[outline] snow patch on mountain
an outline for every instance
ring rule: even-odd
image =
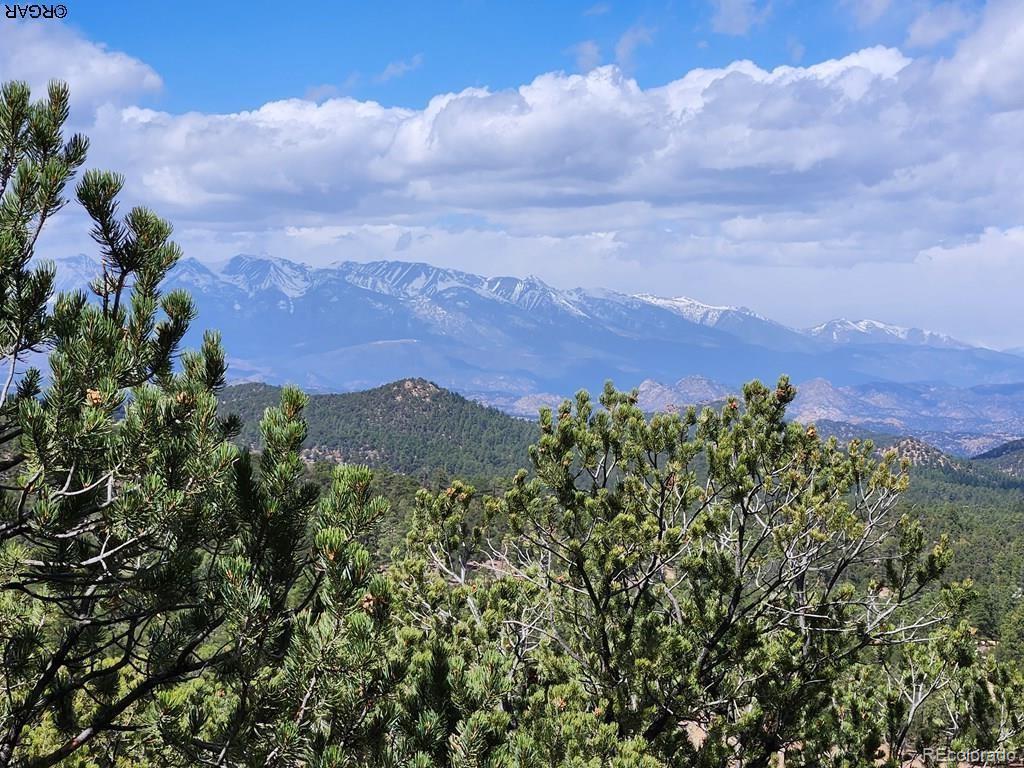
[[[344,282],[382,297],[387,296],[415,304],[418,317],[431,318],[450,328],[473,321],[469,316],[457,318],[452,315],[471,310],[468,298],[459,297],[459,291],[535,313],[555,313],[593,322],[609,322],[611,307],[615,317],[626,318],[643,306],[661,309],[698,325],[737,334],[741,326],[757,344],[790,333],[788,344],[796,336],[824,345],[899,344],[969,350],[972,346],[941,333],[871,320],[835,319],[804,330],[791,329],[743,307],[709,304],[685,296],[663,297],[645,293],[629,295],[606,289],[556,289],[536,277],[486,277],[427,264],[394,261],[358,262],[337,262],[327,268],[315,268],[283,258],[241,254],[214,268],[189,257],[180,261],[171,271],[171,283],[211,295],[228,286],[251,297],[267,292],[283,293],[281,308],[291,312],[294,302],[314,288]],[[100,260],[84,254],[57,259],[57,291],[84,289],[103,270]]]
[[[337,262],[331,271],[341,275],[346,282],[373,292],[398,297],[430,297],[450,289],[460,287],[479,288],[484,283],[483,278],[465,273],[434,267],[428,264],[387,261],[365,263],[351,262]]]
[[[252,295],[260,291],[277,290],[292,299],[302,296],[312,284],[310,267],[281,258],[238,255],[229,261],[221,273],[224,278]]]
[[[194,288],[204,291],[211,291],[221,282],[221,278],[214,272],[195,258],[183,258],[171,270],[170,276],[175,284]]]
[[[51,303],[56,300],[56,295],[63,292],[70,292],[82,290],[88,292],[90,283],[102,274],[102,262],[98,259],[85,254],[77,254],[55,260],[56,274],[54,295],[51,299]]]
[[[727,314],[737,314],[744,315],[761,320],[766,319],[745,308],[729,306],[710,305],[684,296],[668,298],[655,296],[650,294],[641,293],[632,295],[634,298],[644,302],[673,312],[692,322],[707,326],[715,327]]]
[[[931,346],[964,349],[970,346],[947,335],[922,329],[904,327],[868,319],[854,321],[841,318],[832,320],[806,330],[808,335],[835,343],[911,343]]]

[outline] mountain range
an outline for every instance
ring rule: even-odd
[[[797,383],[797,398],[787,411],[788,416],[802,422],[826,425],[846,440],[855,436],[870,437],[912,435],[954,456],[968,457],[983,453],[1024,434],[1024,383],[959,387],[936,383],[905,383],[879,382],[839,386],[820,378]],[[719,402],[731,393],[725,385],[700,377],[686,377],[672,385],[646,380],[638,386],[639,404],[648,412],[678,409],[691,404],[710,404]]]
[[[534,277],[487,277],[425,264],[394,261],[342,262],[319,269],[278,257],[238,255],[216,268],[190,258],[179,261],[168,278],[169,287],[188,289],[198,303],[199,317],[186,343],[197,344],[204,327],[222,331],[234,381],[293,382],[311,391],[336,392],[364,389],[407,377],[420,377],[509,411],[534,415],[539,404],[553,402],[581,388],[598,389],[610,378],[621,388],[646,387],[652,403],[680,399],[677,384],[674,392],[656,394],[655,382],[689,382],[683,402],[711,401],[754,377],[774,381],[782,372],[803,385],[805,414],[894,428],[998,435],[999,441],[1024,435],[1024,384],[1024,356],[978,347],[935,332],[867,320],[835,319],[805,330],[788,327],[744,307],[716,306],[685,297],[664,297],[596,289],[557,289]],[[84,288],[99,271],[99,261],[80,255],[58,260],[58,289]]]

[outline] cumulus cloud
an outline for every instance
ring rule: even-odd
[[[666,85],[643,87],[618,66],[600,66],[580,74],[546,73],[513,90],[474,88],[434,96],[424,108],[406,109],[341,96],[275,101],[245,112],[173,114],[131,105],[113,95],[92,100],[90,165],[121,169],[128,176],[127,202],[148,204],[175,221],[177,236],[189,254],[212,260],[240,251],[266,251],[322,264],[344,258],[406,258],[490,273],[536,274],[557,284],[611,285],[626,290],[687,293],[712,302],[741,303],[796,325],[812,324],[835,314],[869,315],[982,340],[996,340],[1020,304],[1008,286],[1021,285],[1024,157],[1018,150],[1024,130],[1024,6],[1009,0],[991,4],[945,58],[913,58],[892,47],[871,47],[828,61],[766,69],[748,61],[686,72]],[[53,253],[90,249],[85,226],[69,226],[65,215],[47,236]],[[148,67],[76,39],[68,46],[123,61],[128,93],[145,93]],[[19,73],[5,58],[0,78]]]
[[[941,2],[934,6],[928,7],[917,16],[909,27],[905,44],[908,48],[929,48],[969,29],[973,21],[973,15],[958,2]]]
[[[1019,112],[1024,106],[1024,6],[1016,0],[990,0],[977,30],[963,39],[950,59],[940,62],[936,69],[936,80],[948,100],[967,100],[983,97],[992,102],[999,110]]]
[[[49,24],[27,21],[5,21],[0,27],[0,75],[26,80],[36,92],[42,92],[49,79],[60,79],[69,83],[76,113],[86,112],[105,102],[125,103],[145,93],[158,91],[163,85],[160,76],[146,64],[124,53],[108,50],[105,46],[84,39],[62,24]]]
[[[770,5],[759,6],[757,0],[711,0],[715,10],[712,20],[712,28],[716,33],[741,36],[749,33],[750,29],[766,20],[770,9]]]

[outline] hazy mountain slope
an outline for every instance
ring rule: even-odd
[[[813,337],[839,343],[862,344],[882,343],[886,344],[897,343],[957,349],[967,349],[971,346],[947,335],[920,329],[902,327],[873,320],[852,321],[845,319],[835,319],[806,330],[806,333]]]
[[[790,417],[805,423],[847,425],[853,433],[884,435],[890,440],[895,436],[913,436],[950,454],[963,457],[972,456],[1024,434],[1024,384],[990,385],[962,388],[938,384],[899,384],[879,382],[841,386],[820,378],[797,383],[797,397],[789,410]],[[647,379],[638,388],[641,406],[651,411],[717,401],[729,394],[738,394],[739,390],[701,377],[691,377],[672,384]]]
[[[995,470],[1015,478],[1024,480],[1024,439],[1018,439],[999,446],[974,457],[974,461]]]
[[[309,459],[364,463],[419,477],[428,477],[439,471],[464,477],[488,477],[507,475],[528,464],[527,448],[536,438],[537,425],[485,407],[421,379],[406,379],[367,391],[335,395],[312,395],[306,413],[309,429],[304,455]],[[261,384],[243,384],[225,388],[221,398],[221,411],[238,415],[245,425],[239,440],[250,445],[258,444],[258,422],[265,409],[279,402],[280,388]]]
[[[838,387],[822,379],[797,384],[798,395],[789,413],[800,421],[828,420],[852,423],[864,429],[897,434],[913,435],[947,452],[962,456],[971,456],[1024,433],[1024,384],[959,387],[937,384],[870,383]]]
[[[737,394],[724,385],[701,376],[688,376],[670,385],[666,385],[649,379],[644,380],[638,387],[638,403],[640,407],[649,412],[681,409],[693,405],[703,405],[720,401],[732,394]]]
[[[367,263],[342,262],[327,268],[313,268],[284,259],[242,255],[215,270],[188,258],[174,268],[168,283],[192,291],[201,312],[187,343],[197,344],[204,327],[221,330],[234,379],[297,383],[308,389],[343,391],[369,387],[400,378],[419,375],[449,388],[505,403],[544,393],[568,396],[580,388],[599,389],[609,377],[621,387],[633,387],[648,379],[666,383],[697,374],[735,388],[753,377],[773,380],[782,372],[799,381],[823,377],[839,387],[876,381],[903,382],[934,381],[957,386],[1024,381],[1024,358],[959,344],[940,335],[868,321],[841,321],[843,331],[793,330],[744,308],[715,306],[684,297],[633,296],[610,290],[557,290],[535,278],[487,277],[421,264],[387,261]],[[86,284],[89,260],[76,255],[57,264],[62,288]]]

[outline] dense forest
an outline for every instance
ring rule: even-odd
[[[310,428],[303,455],[311,464],[311,477],[326,488],[335,464],[344,460],[370,464],[375,468],[374,490],[389,500],[391,508],[376,537],[378,557],[385,561],[410,532],[417,492],[424,487],[440,492],[452,477],[470,478],[475,486],[494,494],[503,491],[515,469],[528,463],[527,447],[538,438],[538,426],[484,407],[421,380],[403,380],[365,392],[331,396],[312,395],[305,414]],[[857,430],[856,426],[838,422],[822,422],[816,425],[824,437],[837,436],[843,444],[858,436],[873,443],[878,455],[890,448],[911,462],[910,482],[898,506],[923,522],[931,539],[949,533],[954,553],[949,572],[959,579],[973,579],[978,598],[971,605],[972,622],[986,639],[1000,640],[1005,624],[1019,621],[1010,615],[1024,581],[1024,480],[1014,474],[1015,464],[995,459],[1015,459],[1021,449],[1019,440],[970,460],[951,457],[915,439]],[[257,384],[228,386],[220,396],[222,412],[238,415],[244,422],[238,441],[245,446],[258,446],[260,417],[280,398],[280,388]],[[400,447],[369,453],[356,446],[387,446],[416,445],[418,459],[412,462]],[[503,434],[516,440],[480,440],[481,423],[490,434]],[[694,467],[700,477],[707,469],[697,456]],[[458,455],[460,466],[454,469],[447,454]],[[479,497],[472,504],[477,518],[482,514]],[[711,404],[720,410],[725,402]],[[353,432],[364,436],[353,441]]]
[[[785,417],[797,392],[784,375],[772,386],[753,381],[719,407],[651,415],[639,409],[635,392],[581,393],[532,423],[511,421],[415,380],[336,400],[314,416],[309,398],[295,388],[247,388],[245,402],[227,389],[225,353],[215,331],[194,351],[180,349],[196,312],[186,292],[161,290],[180,253],[167,222],[143,207],[120,211],[123,177],[92,169],[80,174],[74,189],[104,262],[91,291],[54,296],[54,270],[33,258],[40,231],[67,202],[68,187],[86,160],[88,142],[66,134],[69,92],[58,82],[35,102],[24,83],[6,83],[0,93],[0,340],[8,373],[0,405],[0,451],[4,481],[0,539],[0,635],[4,695],[0,697],[0,766],[219,766],[473,768],[641,768],[900,765],[916,756],[1024,748],[1024,694],[1020,487],[1008,475],[883,451],[859,440],[837,441]],[[413,472],[416,478],[302,455],[316,418],[324,441],[336,425],[365,460]],[[519,468],[482,492],[458,478],[424,480],[437,456],[443,471],[502,472],[525,440]],[[21,363],[31,353],[46,355],[47,376]]]
[[[983,638],[995,641],[1003,638],[1004,627],[1021,621],[1013,613],[1024,587],[1024,481],[992,468],[988,462],[961,460],[941,453],[916,441],[879,434],[875,449],[892,448],[911,461],[908,485],[896,508],[921,521],[930,540],[936,540],[944,533],[950,537],[953,553],[948,573],[957,580],[972,579],[977,598],[970,605],[971,620]],[[388,498],[392,508],[378,535],[378,556],[385,560],[410,532],[418,491],[425,486],[435,491],[444,490],[443,478],[436,476],[429,482],[402,474],[386,463],[375,470],[374,491]],[[328,484],[334,464],[322,461],[313,463],[309,473],[322,487]],[[508,476],[477,477],[476,484],[495,494],[505,489]],[[697,456],[693,465],[698,476],[703,476],[707,468]],[[476,516],[480,515],[479,497],[473,503]],[[527,456],[525,450],[518,455],[525,465]],[[509,455],[508,461],[515,463],[516,455]],[[839,431],[834,423],[831,431]]]

